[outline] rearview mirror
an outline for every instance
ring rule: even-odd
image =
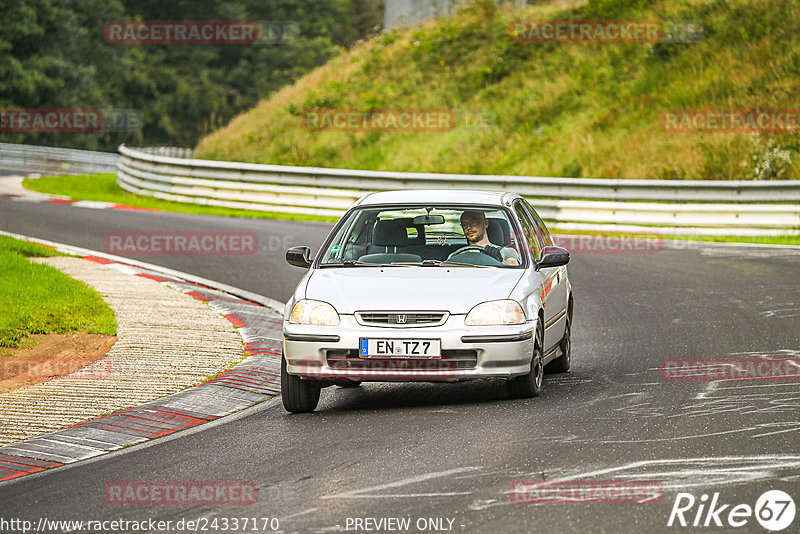
[[[444,224],[445,220],[443,215],[432,215],[419,215],[414,217],[412,224],[415,225],[433,225]]]
[[[311,252],[310,248],[306,246],[296,246],[287,250],[286,255],[286,261],[291,265],[305,268],[309,268],[314,260],[310,256]]]
[[[545,246],[542,252],[542,258],[536,263],[536,270],[543,268],[560,266],[565,265],[570,261],[570,255],[567,249],[555,246]]]

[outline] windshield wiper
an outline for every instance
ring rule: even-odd
[[[440,261],[437,266],[449,266],[468,267],[489,268],[493,267],[488,265],[482,265],[466,263],[458,262],[450,260]]]
[[[358,266],[381,267],[391,267],[395,266],[400,267],[420,266],[429,267],[447,266],[466,267],[473,267],[486,268],[492,266],[484,265],[479,265],[446,260],[427,259],[420,262],[403,262],[381,263],[376,263],[364,262],[357,260],[348,259],[344,260],[340,263],[326,263],[321,265],[321,267],[354,267]]]
[[[364,262],[357,260],[347,259],[349,260],[344,260],[339,263],[326,263],[321,265],[321,267],[340,267],[344,266],[346,267],[363,266],[378,267],[385,266],[385,264],[374,263]]]
[[[426,259],[419,262],[394,262],[388,265],[393,266],[412,266],[435,267],[443,266],[472,267],[479,267],[483,268],[492,266],[486,265],[479,265],[446,260]]]
[[[426,259],[419,262],[392,262],[391,265],[396,266],[438,266],[441,262],[441,260],[431,259]]]

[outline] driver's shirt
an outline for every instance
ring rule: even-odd
[[[515,258],[521,265],[521,257],[518,252],[513,249],[509,247],[501,247],[494,245],[488,245],[484,247],[484,253],[497,259],[497,251],[502,259],[501,261],[505,261],[509,258]]]

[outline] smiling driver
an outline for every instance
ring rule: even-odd
[[[487,237],[487,230],[490,223],[487,218],[485,213],[478,211],[468,210],[463,212],[460,218],[461,226],[470,246],[482,247],[482,252],[507,265],[520,265],[521,258],[515,250],[509,247],[500,247],[492,244]]]

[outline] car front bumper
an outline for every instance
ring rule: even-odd
[[[467,379],[499,377],[508,378],[528,373],[533,349],[533,333],[536,327],[536,320],[521,325],[481,327],[467,327],[464,323],[464,315],[450,315],[444,324],[437,326],[407,327],[378,327],[359,324],[353,315],[340,315],[340,326],[328,327],[291,324],[284,320],[283,350],[288,373],[309,379],[330,380],[383,381],[454,381]],[[401,339],[441,339],[442,356],[438,358],[363,358],[358,355],[360,338]]]

